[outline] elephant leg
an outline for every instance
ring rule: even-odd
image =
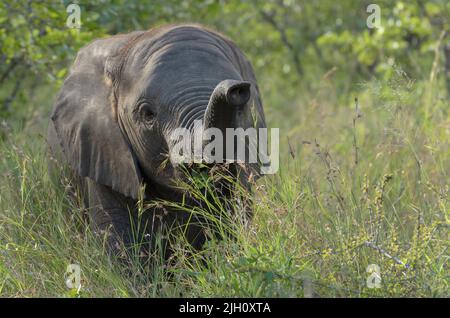
[[[129,199],[107,187],[96,183],[90,179],[86,179],[88,186],[88,213],[91,226],[94,232],[99,235],[105,235],[108,250],[114,254],[126,257],[126,252],[136,241],[137,235],[134,230],[136,228],[137,220],[133,202]]]

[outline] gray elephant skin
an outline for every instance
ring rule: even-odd
[[[138,227],[132,222],[141,222],[141,238],[149,238],[165,227],[169,228],[176,223],[186,227],[185,236],[195,248],[200,248],[207,238],[202,226],[184,211],[154,207],[146,210],[142,217],[138,217],[137,204],[144,185],[144,201],[166,200],[195,206],[203,203],[186,200],[186,194],[176,186],[176,181],[183,178],[186,167],[176,163],[169,156],[173,143],[169,137],[175,128],[183,127],[192,131],[195,119],[202,121],[204,127],[231,128],[266,127],[260,95],[251,64],[238,47],[229,39],[217,32],[198,25],[184,24],[166,26],[96,40],[80,50],[56,99],[49,124],[48,139],[50,154],[53,159],[50,169],[55,172],[54,162],[69,166],[74,184],[84,193],[84,206],[89,217],[89,223],[97,233],[107,233],[109,251],[118,252],[120,247],[132,245],[137,239],[132,229]],[[229,169],[233,177],[250,190],[250,184],[246,182],[249,172],[240,165],[231,165]],[[229,191],[223,191],[224,198],[233,194]],[[152,240],[148,239],[148,250],[152,249]]]

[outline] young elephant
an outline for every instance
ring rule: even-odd
[[[176,181],[182,179],[185,165],[180,165],[170,155],[175,142],[169,137],[174,130],[181,127],[193,131],[194,121],[200,120],[206,128],[265,128],[264,115],[257,83],[250,63],[236,45],[222,35],[198,25],[172,25],[97,40],[80,50],[57,98],[49,126],[48,141],[52,155],[70,167],[78,186],[86,193],[85,204],[94,230],[110,233],[109,244],[113,252],[122,242],[126,245],[133,243],[132,224],[138,220],[137,202],[143,185],[145,185],[145,201],[160,199],[183,203],[183,193],[176,185]],[[176,221],[186,225],[191,218],[184,212],[152,208],[142,219],[145,237],[151,236],[159,229]],[[192,223],[185,234],[195,247],[200,247],[206,238],[200,226]],[[235,179],[240,179],[245,186],[250,187],[245,180],[249,175],[247,169],[241,169],[241,165],[235,165],[232,174]],[[224,196],[231,195],[224,190]]]

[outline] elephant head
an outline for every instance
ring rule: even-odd
[[[67,160],[71,166],[80,176],[89,178],[129,197],[137,199],[141,185],[145,183],[154,188],[172,189],[179,175],[179,166],[169,154],[175,142],[169,138],[174,129],[183,127],[193,132],[195,120],[201,121],[204,128],[214,127],[223,130],[229,127],[265,127],[264,117],[257,84],[250,64],[241,51],[229,40],[217,33],[194,25],[165,27],[96,41],[81,50],[59,94],[52,116],[52,120]]]

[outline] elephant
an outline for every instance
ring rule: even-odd
[[[131,246],[136,239],[132,234],[133,222],[146,222],[142,227],[142,237],[153,237],[157,231],[175,224],[186,226],[186,237],[194,248],[200,248],[208,238],[201,224],[193,220],[186,211],[181,212],[175,208],[162,208],[157,205],[145,211],[144,217],[138,218],[138,201],[143,197],[146,202],[165,200],[193,206],[203,203],[186,199],[186,193],[175,184],[187,177],[185,172],[197,169],[193,165],[174,162],[170,154],[175,142],[169,138],[174,129],[182,127],[192,132],[196,120],[205,127],[226,128],[266,128],[266,123],[260,93],[251,63],[240,49],[230,39],[216,31],[197,24],[162,25],[146,31],[136,31],[95,40],[78,51],[76,58],[57,96],[49,122],[47,142],[54,172],[55,162],[68,166],[74,183],[84,194],[83,202],[91,226],[96,233],[106,233],[109,251],[119,254],[121,247]],[[259,174],[250,165],[230,163],[227,170],[233,178],[251,192],[252,186],[248,179]],[[223,188],[221,194],[224,198],[232,196],[232,192]],[[221,164],[214,164],[201,167],[209,171]],[[155,248],[149,238],[148,249]]]

